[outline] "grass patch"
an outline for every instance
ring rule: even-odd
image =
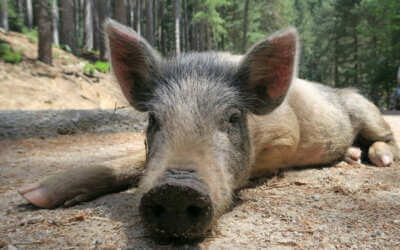
[[[0,55],[3,60],[9,63],[16,64],[20,64],[18,63],[22,62],[22,57],[20,52],[12,50],[12,49],[9,44],[2,42],[0,44]]]
[[[108,63],[106,62],[100,61],[96,61],[95,65],[88,62],[86,62],[83,68],[83,70],[84,74],[90,76],[94,76],[95,72],[97,71],[102,73],[106,73],[108,72],[110,68]]]
[[[28,38],[29,42],[34,43],[38,43],[38,33],[37,28],[35,28],[31,30],[30,30],[26,27],[24,26],[22,29],[22,33]]]

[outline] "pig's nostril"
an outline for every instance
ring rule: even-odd
[[[186,210],[187,214],[189,217],[189,218],[193,219],[197,219],[198,218],[202,215],[204,210],[201,208],[197,206],[191,205],[193,206],[189,206]]]
[[[165,209],[164,207],[160,205],[157,205],[151,208],[153,215],[157,218],[161,217],[165,213]]]

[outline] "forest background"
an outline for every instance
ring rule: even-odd
[[[216,0],[72,0],[65,1],[48,0],[0,0],[0,26],[6,31],[10,30],[27,34],[33,41],[38,43],[39,60],[52,65],[51,46],[57,46],[100,66],[101,62],[107,60],[102,29],[102,23],[109,17],[131,27],[144,37],[164,56],[173,56],[182,52],[216,50],[241,54],[263,37],[288,26],[293,26],[298,29],[301,40],[301,51],[299,71],[299,77],[337,87],[356,87],[376,104],[382,108],[390,108],[391,100],[397,85],[396,77],[400,63],[400,1],[396,0]],[[21,59],[16,51],[11,58],[11,62],[17,62]],[[0,45],[0,54],[9,54],[6,47]]]

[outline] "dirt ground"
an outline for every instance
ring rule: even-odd
[[[52,110],[77,109],[81,110],[86,109],[110,109],[128,105],[117,84],[113,79],[111,74],[107,74],[96,72],[94,77],[89,77],[84,74],[83,69],[85,61],[70,54],[60,49],[53,48],[53,66],[49,66],[36,60],[37,56],[37,44],[30,42],[28,38],[22,34],[13,32],[4,33],[0,32],[0,42],[7,42],[14,50],[19,51],[23,54],[23,61],[17,65],[6,63],[0,59],[0,110],[14,110],[18,109],[29,110]]]
[[[360,248],[365,249],[400,249],[400,169],[398,164],[388,168],[379,168],[365,165],[355,166],[340,163],[334,166],[283,172],[283,176],[253,180],[248,187],[237,193],[237,200],[232,210],[221,217],[208,237],[201,242],[190,245],[178,246],[183,248],[216,249],[258,249],[262,248],[297,249],[323,248],[328,249]],[[153,241],[143,229],[138,212],[134,189],[110,195],[69,208],[61,208],[50,210],[37,209],[27,204],[25,200],[16,193],[17,188],[69,168],[98,163],[116,165],[133,154],[138,147],[142,147],[143,139],[142,134],[130,133],[119,133],[115,134],[93,134],[66,136],[46,139],[28,139],[17,141],[0,141],[0,246],[11,249],[166,249],[177,247],[174,243],[161,243]],[[394,129],[398,140],[400,140],[400,116],[391,115],[386,117]]]

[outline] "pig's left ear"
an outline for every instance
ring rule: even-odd
[[[246,103],[249,103],[249,110],[256,114],[265,114],[271,111],[282,103],[289,89],[291,83],[296,74],[298,43],[297,32],[293,27],[284,31],[281,31],[263,40],[250,49],[241,62],[238,73],[238,80],[240,85],[247,97]]]
[[[136,109],[140,111],[147,111],[147,105],[154,87],[154,80],[157,76],[162,59],[154,49],[142,38],[134,31],[110,19],[105,22],[105,31],[107,35],[107,41],[109,52],[109,56],[114,74],[117,79],[123,93],[131,105]]]

